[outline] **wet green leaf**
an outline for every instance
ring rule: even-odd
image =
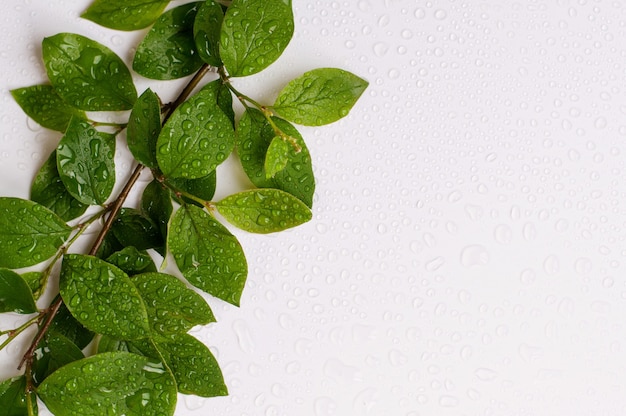
[[[42,273],[34,271],[35,272],[29,272],[21,273],[21,276],[27,284],[31,291],[33,297],[35,301],[37,301],[45,288],[41,286],[43,285],[42,278]]]
[[[315,183],[310,154],[299,132],[289,123],[284,120],[274,117],[273,120],[282,132],[293,138],[302,150],[296,154],[292,147],[289,151],[289,157],[286,167],[275,174],[273,178],[268,178],[265,169],[265,161],[269,146],[276,134],[272,127],[259,110],[249,108],[244,113],[238,125],[236,134],[237,144],[237,153],[241,161],[244,170],[255,186],[262,188],[274,188],[283,190],[297,197],[311,208],[315,187]]]
[[[100,354],[107,352],[129,352],[134,353],[140,355],[145,355],[139,350],[133,347],[131,341],[122,340],[105,335],[99,336],[97,347],[97,353]]]
[[[20,376],[5,380],[0,383],[0,408],[5,416],[29,416],[27,405],[28,406],[25,393],[27,384],[25,376]],[[37,415],[36,399],[33,396],[34,407],[35,415]]]
[[[74,254],[66,254],[62,263],[60,282],[60,293],[65,303],[72,314],[82,325],[96,332],[123,339],[137,339],[149,336],[149,324],[145,307],[139,294],[127,275],[116,267],[96,257]]]
[[[293,14],[290,0],[234,0],[227,10],[222,26],[220,38],[220,54],[226,68],[231,76],[235,77],[252,75],[264,69],[274,62],[283,52],[293,36],[294,26]]]
[[[175,334],[184,333],[197,325],[204,325],[215,321],[212,311],[202,297],[187,287],[184,283],[174,276],[160,273],[145,273],[134,276],[131,280],[144,300],[153,333],[168,338]]]
[[[184,205],[172,216],[168,238],[168,247],[172,253],[178,267],[184,276],[191,284],[212,295],[238,306],[247,275],[247,263],[242,249],[236,238],[222,225],[210,215],[198,207],[191,205]]]
[[[318,126],[328,124],[338,120],[346,116],[368,86],[368,82],[347,71],[335,68],[320,68],[308,72],[288,83],[279,94],[273,108],[279,115],[294,123],[309,126]]]
[[[85,113],[71,106],[65,102],[51,85],[34,85],[34,86],[16,89],[11,91],[12,96],[25,113],[35,121],[42,126],[54,130],[64,132],[70,120],[73,116],[81,118],[85,118]]]
[[[81,16],[102,26],[117,30],[130,31],[145,28],[154,22],[163,11],[171,0],[95,0]]]
[[[174,378],[163,364],[142,356],[125,352],[108,352],[77,361],[63,367],[48,377],[38,388],[39,395],[50,411],[57,416],[100,416],[105,415],[154,416],[173,415],[176,401],[176,386]]]
[[[44,39],[42,46],[44,62],[48,76],[57,93],[69,104],[79,109],[89,111],[114,111],[131,109],[137,97],[137,93],[129,71],[122,60],[106,46],[78,34],[66,33],[61,33]]]
[[[133,246],[139,250],[145,250],[150,248],[161,249],[165,244],[159,228],[151,219],[143,215],[140,211],[130,208],[123,208],[112,226],[111,230],[113,234],[123,247]]]
[[[34,370],[33,376],[35,384],[37,385],[44,381],[53,372],[67,364],[84,358],[82,351],[66,337],[51,330],[45,337],[39,345],[35,353]]]
[[[222,65],[221,59],[219,55],[219,43],[221,26],[224,15],[222,8],[218,3],[213,0],[206,0],[200,7],[196,16],[193,29],[195,44],[198,52],[202,60],[211,66],[218,67]]]
[[[187,193],[199,198],[204,201],[211,201],[214,195],[216,187],[216,172],[214,171],[202,178],[194,179],[173,178],[167,180],[167,185],[175,191]],[[201,206],[195,201],[183,196],[183,200],[190,203]]]
[[[234,148],[234,131],[230,120],[216,103],[215,92],[211,89],[202,89],[175,110],[163,128],[157,142],[157,160],[160,168],[167,178],[177,178],[196,179],[209,175],[220,164],[224,161]]]
[[[63,183],[57,167],[57,154],[55,149],[43,165],[37,174],[31,187],[31,200],[32,200],[48,208],[65,221],[69,221],[81,215],[87,210],[88,206],[79,201],[70,194]]]
[[[57,313],[51,325],[50,330],[57,333],[61,334],[82,350],[84,348],[91,342],[94,336],[94,333],[86,328],[76,320],[72,314],[68,310],[66,305],[62,304]]]
[[[275,136],[271,141],[266,154],[264,166],[266,174],[266,178],[272,178],[286,167],[289,161],[290,154],[293,149],[292,145],[279,136]]]
[[[110,255],[106,260],[109,263],[119,268],[130,276],[147,272],[153,272],[157,270],[153,261],[149,254],[145,251],[141,251],[132,246],[128,246]]]
[[[96,254],[96,257],[103,259],[105,259],[114,253],[124,248],[124,247],[110,231],[105,237]]]
[[[71,229],[64,221],[51,211],[43,206],[31,201],[8,197],[0,197],[0,267],[14,268],[27,267],[39,263],[51,257],[70,235]]]
[[[137,161],[151,168],[157,168],[156,153],[156,142],[161,129],[161,114],[160,101],[157,95],[148,88],[137,100],[131,112],[127,127],[127,141],[129,149]]]
[[[219,79],[218,79],[206,84],[202,89],[206,101],[216,104],[230,120],[232,125],[234,126],[235,114],[234,114],[232,94],[227,85]]]
[[[8,269],[0,268],[0,313],[7,312],[14,312],[28,314],[37,312],[37,308],[30,288],[25,280],[18,274]]]
[[[147,185],[142,194],[141,203],[141,213],[150,219],[159,228],[162,239],[165,241],[167,236],[167,227],[173,210],[170,190],[156,180],[154,180]]]
[[[89,205],[100,205],[104,203],[111,193],[115,184],[115,168],[114,164],[115,142],[99,132],[84,120],[73,118],[57,148],[57,167],[60,177],[68,192],[81,203]]]
[[[201,2],[194,2],[181,5],[167,11],[160,16],[138,47],[133,62],[133,69],[139,74],[151,79],[164,80],[177,79],[191,74],[198,70],[203,63],[196,49],[193,32],[194,20]]]
[[[309,221],[312,217],[311,211],[302,201],[283,191],[275,189],[255,189],[234,194],[220,201],[216,205],[217,209],[221,215],[234,225],[246,231],[257,233],[271,233],[291,228]]]

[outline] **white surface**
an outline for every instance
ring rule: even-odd
[[[619,1],[566,0],[552,1],[454,1],[388,0],[316,1],[294,0],[297,33],[282,59],[265,74],[236,81],[239,88],[269,101],[287,80],[317,66],[339,66],[367,78],[372,85],[347,119],[324,128],[302,130],[313,156],[317,182],[313,222],[287,233],[261,237],[238,232],[249,259],[250,273],[240,310],[211,300],[219,322],[195,333],[219,358],[231,396],[206,400],[180,396],[177,415],[385,415],[626,415],[625,381],[626,257],[626,3]],[[74,31],[103,42],[125,56],[140,37],[107,30],[76,18],[89,2],[69,0],[4,0],[1,33],[0,195],[24,196],[33,174],[59,137],[30,123],[9,96],[7,90],[40,82],[45,78],[39,58],[41,37],[61,31]],[[11,374],[19,349],[11,348],[0,359],[3,374]],[[234,183],[226,170],[220,178],[222,186]]]

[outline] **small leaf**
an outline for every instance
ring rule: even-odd
[[[212,295],[238,306],[247,275],[247,265],[244,253],[237,239],[222,225],[210,215],[198,207],[191,205],[184,205],[172,216],[168,238],[168,247],[172,253],[178,267],[184,276],[191,284]]]
[[[137,93],[129,71],[122,60],[106,46],[78,34],[66,33],[61,33],[44,39],[42,46],[44,62],[48,76],[57,93],[69,104],[79,109],[89,111],[114,111],[131,109],[137,97]]]
[[[318,126],[328,124],[345,117],[367,87],[368,82],[347,71],[334,68],[320,68],[308,72],[288,83],[279,94],[273,107],[276,112],[286,119],[297,124],[312,126]]]
[[[267,150],[264,166],[266,174],[266,178],[272,178],[286,167],[289,161],[290,150],[292,150],[292,146],[280,136],[276,136],[272,140]]]
[[[35,121],[42,126],[54,130],[64,132],[70,120],[74,116],[80,118],[85,118],[85,113],[71,106],[65,102],[51,85],[34,85],[34,86],[16,89],[11,91],[12,96],[25,113]]]
[[[290,0],[234,0],[227,10],[221,29],[220,42],[220,55],[229,74],[234,77],[247,76],[261,71],[274,62],[283,52],[293,36],[294,26],[293,14]]]
[[[119,268],[130,276],[142,273],[156,271],[156,267],[150,255],[145,251],[140,251],[136,248],[132,246],[128,246],[110,255],[105,261]]]
[[[201,90],[205,94],[206,100],[217,105],[229,119],[234,128],[235,122],[235,116],[233,106],[232,93],[228,87],[221,79],[217,79],[206,84]]]
[[[271,233],[291,228],[309,221],[312,217],[311,211],[303,202],[286,192],[275,189],[257,189],[234,194],[218,202],[216,206],[220,214],[235,226],[247,231],[257,233]]]
[[[234,148],[234,131],[231,122],[217,104],[213,89],[202,89],[176,109],[163,128],[157,142],[157,160],[160,168],[165,176],[169,178],[177,178],[196,179],[209,175],[220,164],[224,161]]]
[[[216,188],[216,172],[214,171],[204,177],[196,179],[191,179],[175,178],[167,179],[167,185],[175,191],[188,193],[204,201],[211,201],[214,195]],[[189,203],[201,206],[195,201],[183,196],[183,200]]]
[[[51,325],[50,330],[62,335],[74,344],[80,349],[85,348],[92,340],[94,336],[94,333],[86,328],[76,320],[72,314],[68,310],[66,305],[62,304],[54,318]]]
[[[154,22],[164,10],[170,0],[95,0],[81,16],[102,26],[113,29],[127,31],[131,31],[145,28]]]
[[[27,284],[31,291],[33,297],[36,302],[46,288],[41,285],[43,284],[42,279],[42,272],[26,272],[21,274],[21,276]]]
[[[156,153],[156,142],[161,129],[161,116],[160,101],[157,95],[148,88],[137,100],[131,112],[127,127],[127,141],[129,149],[137,161],[151,168],[157,168]]]
[[[49,332],[44,339],[35,352],[34,371],[33,375],[36,386],[44,381],[53,372],[67,364],[84,358],[82,351],[66,337],[56,332]]]
[[[50,210],[34,202],[16,198],[0,197],[0,267],[14,268],[27,267],[39,263],[51,257],[70,235],[71,229],[65,222]]]
[[[65,134],[57,146],[57,167],[60,177],[68,192],[81,203],[91,205],[100,205],[104,203],[111,193],[115,184],[115,168],[114,164],[115,142],[100,133],[87,122],[79,119],[72,119]]]
[[[18,274],[8,269],[0,268],[0,313],[9,312],[14,312],[28,314],[37,312],[37,308],[30,288],[25,280]]]
[[[5,416],[29,416],[28,405],[25,394],[27,382],[25,376],[20,376],[5,380],[0,383],[0,408]],[[37,414],[36,399],[33,397],[35,415]]]
[[[146,187],[143,192],[141,200],[141,212],[144,216],[149,218],[159,229],[164,242],[167,236],[167,227],[173,210],[170,190],[164,187],[165,186],[156,180],[152,180]]]
[[[145,273],[134,276],[131,280],[144,300],[153,333],[166,337],[186,332],[196,325],[203,325],[215,321],[212,311],[202,297],[190,289],[176,277],[160,273]]]
[[[79,201],[70,194],[63,183],[57,167],[57,154],[55,149],[37,174],[31,187],[31,200],[40,204],[48,208],[65,221],[69,221],[81,215],[87,210],[88,206]]]
[[[96,257],[103,259],[107,258],[114,253],[124,248],[124,247],[110,231],[105,237],[96,254]]]
[[[60,293],[65,303],[72,314],[82,325],[96,332],[123,339],[137,339],[149,336],[149,325],[145,307],[139,294],[127,275],[116,267],[96,257],[74,254],[66,254],[63,260],[60,279]]]
[[[200,7],[194,21],[193,31],[196,48],[202,60],[209,65],[216,67],[223,66],[219,54],[219,47],[220,31],[224,14],[223,10],[219,4],[213,0],[206,0]]]
[[[195,47],[193,32],[194,20],[201,2],[194,2],[181,5],[167,11],[160,16],[138,47],[133,62],[133,69],[141,75],[147,78],[161,80],[177,79],[195,73],[202,65],[202,61]]]
[[[165,416],[174,414],[176,399],[176,386],[174,378],[163,364],[139,355],[123,352],[108,352],[73,362],[61,368],[48,377],[38,388],[38,394],[51,412],[58,416],[91,416],[114,415],[141,416]]]
[[[111,230],[113,234],[123,247],[133,246],[139,250],[145,250],[151,248],[158,249],[163,248],[165,243],[159,229],[155,223],[147,217],[143,215],[137,210],[130,208],[123,208],[117,218],[113,223]]]

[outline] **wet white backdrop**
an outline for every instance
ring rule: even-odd
[[[179,396],[177,415],[317,416],[530,415],[626,415],[626,246],[626,2],[614,0],[473,1],[469,0],[293,0],[296,25],[295,37],[280,60],[261,75],[236,80],[237,88],[269,103],[287,80],[320,65],[345,68],[369,80],[370,87],[348,117],[327,127],[300,129],[312,154],[317,183],[312,222],[287,232],[263,237],[236,231],[248,256],[250,273],[239,309],[207,297],[219,322],[192,332],[212,350],[221,364],[230,396],[210,399]],[[11,98],[8,90],[45,81],[40,55],[41,38],[63,31],[76,32],[106,44],[130,62],[133,48],[145,32],[124,33],[105,29],[78,17],[90,2],[83,0],[4,0],[0,29],[0,195],[27,197],[31,178],[60,137],[28,120]],[[248,185],[232,159],[218,171],[218,198]],[[0,373],[6,377],[17,374],[14,366],[23,345],[13,345],[0,354]],[[150,85],[168,101],[182,83],[138,80],[139,91]],[[129,166],[122,146],[118,146],[118,175],[122,178]],[[20,320],[18,315],[2,315],[0,325],[4,330]]]

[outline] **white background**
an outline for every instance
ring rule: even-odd
[[[319,65],[345,68],[369,80],[370,87],[347,118],[324,128],[301,128],[312,154],[317,182],[313,221],[296,229],[266,237],[237,232],[247,254],[251,273],[239,309],[209,298],[219,322],[193,332],[218,356],[231,395],[209,399],[179,396],[177,415],[319,416],[516,415],[626,415],[626,279],[626,143],[626,2],[583,0],[518,1],[390,0],[312,1],[294,0],[296,33],[284,56],[265,73],[235,81],[238,88],[270,104],[286,81]],[[29,122],[7,91],[45,81],[40,57],[41,38],[63,31],[80,33],[108,45],[128,61],[143,32],[118,33],[77,18],[90,2],[83,0],[4,0],[0,29],[0,195],[26,197],[31,178],[61,136]],[[247,185],[236,163],[228,163],[218,171],[219,197]],[[0,355],[0,372],[13,376],[22,345],[13,345]],[[167,102],[182,84],[138,80],[140,92],[150,84]],[[0,321],[3,330],[17,322],[18,316],[4,315]],[[129,164],[120,162],[118,176],[123,177]]]

